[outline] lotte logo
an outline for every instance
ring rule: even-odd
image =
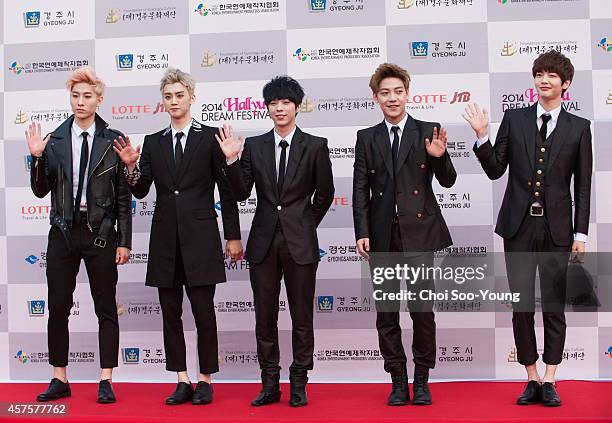
[[[22,206],[21,209],[21,214],[24,216],[42,215],[47,214],[50,212],[51,206],[49,205],[33,205],[29,206]]]

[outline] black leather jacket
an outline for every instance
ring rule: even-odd
[[[86,197],[88,217],[87,223],[91,231],[98,231],[98,239],[105,243],[110,229],[117,224],[118,246],[131,248],[132,224],[131,195],[124,176],[124,165],[113,149],[113,140],[124,134],[109,128],[108,124],[96,114],[96,131],[89,160]],[[51,192],[50,224],[59,227],[69,243],[69,232],[67,228],[72,225],[74,206],[72,175],[72,166],[71,129],[74,119],[74,114],[50,134],[49,140],[42,157],[33,159],[31,174],[31,189],[37,197],[42,198]]]

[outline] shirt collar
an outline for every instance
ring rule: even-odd
[[[96,128],[95,119],[94,121],[90,127],[85,130],[84,130],[77,125],[76,122],[73,122],[72,127],[73,132],[75,133],[77,137],[79,137],[85,132],[87,132],[90,140],[94,136]]]
[[[283,139],[286,140],[290,147],[292,139],[295,133],[297,126],[293,128],[293,129],[285,138],[281,137],[276,131],[276,130],[273,131],[275,140],[275,144],[277,148],[279,147],[280,143]]]
[[[171,124],[172,138],[174,140],[176,135],[178,132],[182,132],[186,138],[192,125],[192,120],[189,120],[188,124],[183,128],[179,130],[175,129]]]
[[[537,118],[541,118],[542,115],[547,113],[550,114],[552,122],[556,122],[560,113],[562,108],[560,104],[558,107],[547,112],[542,105],[538,102],[537,105]]]
[[[387,127],[389,135],[391,136],[392,134],[391,130],[393,126],[398,126],[399,130],[398,134],[401,135],[402,131],[403,131],[406,124],[408,118],[408,114],[405,114],[404,118],[397,124],[393,124],[388,121],[385,118],[385,123]]]

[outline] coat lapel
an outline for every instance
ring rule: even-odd
[[[276,198],[279,197],[276,174],[275,157],[275,146],[274,135],[273,130],[266,134],[263,144],[263,161],[266,173],[268,175],[269,181]]]
[[[169,172],[172,180],[176,182],[176,174],[174,158],[172,138],[172,132],[171,127],[168,127],[161,135],[159,139],[160,149],[168,167]]]
[[[375,147],[378,151],[382,157],[385,165],[388,171],[390,176],[393,177],[393,172],[392,155],[390,141],[389,136],[387,132],[387,127],[384,121],[376,127],[374,135],[374,143]]]
[[[72,149],[71,130],[74,119],[74,114],[71,117],[51,133],[51,138],[50,143],[53,149],[53,153],[61,164],[63,170],[66,178],[72,183]]]
[[[191,160],[202,143],[203,132],[203,128],[201,124],[193,119],[192,125],[188,133],[184,152],[182,162],[180,168],[178,172],[177,182],[181,181],[181,179],[186,171],[189,165]]]
[[[536,114],[537,106],[537,102],[535,104],[525,109],[524,108],[525,112],[523,116],[524,120],[522,127],[524,143],[531,168],[534,169],[535,159],[535,139],[537,132],[537,118]]]
[[[297,126],[291,142],[285,175],[282,191],[280,195],[281,198],[291,184],[294,177],[303,154],[304,144],[303,146],[304,138],[303,133]]]
[[[408,114],[406,123],[402,131],[402,134],[396,169],[396,173],[398,173],[402,165],[408,156],[413,147],[419,142],[419,135],[418,128],[414,119]]]
[[[554,131],[554,135],[552,141],[549,162],[546,169],[551,169],[554,161],[558,155],[571,129],[570,115],[562,108],[558,117],[558,120]]]

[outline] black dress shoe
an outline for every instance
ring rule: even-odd
[[[556,391],[554,383],[549,382],[544,382],[542,385],[542,401],[543,405],[551,407],[560,406],[561,402],[560,398]]]
[[[250,404],[255,407],[268,405],[274,403],[279,402],[281,397],[281,392],[277,386],[276,390],[272,390],[262,389],[259,394]]]
[[[414,405],[432,405],[432,399],[428,384],[428,375],[415,375],[415,379],[413,383],[413,395],[414,397],[412,403]]]
[[[101,404],[116,403],[116,398],[113,391],[112,386],[109,380],[106,379],[99,382],[98,393],[98,397],[97,402]]]
[[[42,393],[37,396],[37,401],[41,402],[55,400],[57,399],[71,396],[71,390],[68,382],[63,382],[57,378],[53,378],[50,383],[46,391]]]
[[[403,406],[408,404],[410,400],[410,396],[409,391],[407,373],[406,375],[405,370],[403,373],[393,374],[391,375],[392,379],[392,389],[388,397],[387,405],[391,406]]]
[[[193,393],[192,402],[193,405],[203,405],[211,403],[213,399],[213,390],[212,385],[204,381],[199,381],[196,386],[195,392]]]
[[[529,405],[538,403],[541,399],[541,386],[539,382],[534,380],[532,380],[527,383],[523,392],[517,399],[517,405]]]
[[[164,401],[168,405],[179,405],[189,401],[193,398],[194,390],[191,384],[192,383],[178,382],[175,391]]]

